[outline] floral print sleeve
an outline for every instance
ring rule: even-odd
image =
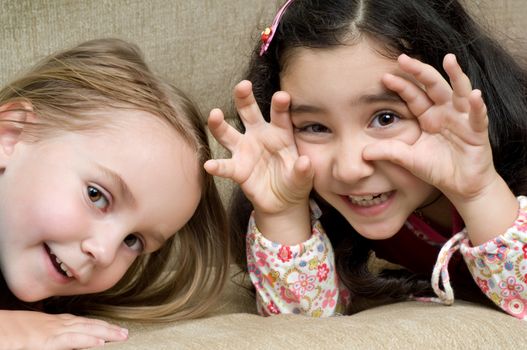
[[[340,291],[334,265],[334,256],[332,247],[318,220],[319,214],[319,208],[312,201],[311,206],[313,215],[312,236],[305,242],[291,246],[278,244],[265,238],[256,226],[254,216],[250,218],[247,236],[247,257],[249,274],[257,293],[257,307],[260,314],[265,316],[274,314],[287,313],[301,314],[315,317],[330,316],[342,313],[348,300],[348,294],[345,289]]]
[[[457,239],[459,243],[459,249],[465,260],[474,279],[483,292],[498,306],[511,315],[520,319],[527,320],[527,197],[519,196],[518,200],[520,204],[520,208],[518,217],[512,226],[503,234],[481,245],[472,247],[465,230],[453,237],[446,245]],[[448,251],[452,252],[457,249],[453,243],[451,248],[447,247],[442,249],[443,256],[440,254],[436,268],[442,264],[441,276],[446,291],[449,287],[448,283],[448,274],[444,268],[448,262],[449,255]],[[438,287],[433,278],[434,288]],[[439,291],[438,295],[445,292]]]

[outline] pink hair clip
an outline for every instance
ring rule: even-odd
[[[267,50],[273,38],[282,16],[285,11],[292,2],[294,0],[287,0],[285,4],[279,9],[272,23],[271,27],[267,27],[261,34],[262,46],[261,44],[260,55],[261,57]]]

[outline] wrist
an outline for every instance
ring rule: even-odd
[[[513,225],[518,216],[519,204],[515,196],[502,178],[498,175],[479,195],[469,199],[451,199],[452,203],[463,219],[472,245],[477,246],[497,237]]]
[[[266,212],[255,208],[254,213],[255,224],[264,237],[271,241],[284,245],[293,245],[301,243],[309,239],[311,235],[311,222],[309,204],[307,198],[306,201],[296,205],[289,207],[277,212]]]

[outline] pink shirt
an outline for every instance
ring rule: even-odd
[[[472,247],[464,230],[451,237],[447,237],[423,227],[414,228],[422,222],[411,217],[401,231],[391,239],[379,242],[375,246],[376,254],[380,257],[401,265],[414,272],[432,274],[432,284],[438,296],[427,300],[435,300],[448,304],[453,303],[453,294],[450,283],[466,283],[473,278],[469,283],[478,287],[489,299],[506,312],[520,319],[527,319],[527,197],[518,197],[520,204],[520,211],[517,220],[507,231],[496,238],[477,247]],[[312,203],[313,218],[312,235],[306,242],[292,246],[282,245],[267,240],[258,230],[252,216],[249,223],[247,238],[247,255],[249,275],[257,291],[257,304],[259,312],[263,315],[283,313],[295,313],[318,317],[341,314],[349,302],[349,293],[339,283],[334,264],[333,248],[319,221],[320,211],[316,205]],[[451,257],[458,249],[461,253],[462,258]],[[410,246],[411,252],[405,252]],[[442,289],[438,281],[442,280]]]

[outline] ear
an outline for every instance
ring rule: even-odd
[[[33,107],[28,101],[14,101],[0,105],[0,168],[4,169],[8,159],[13,152],[14,148],[19,141],[24,128],[25,123],[35,121],[35,116],[33,112]]]

